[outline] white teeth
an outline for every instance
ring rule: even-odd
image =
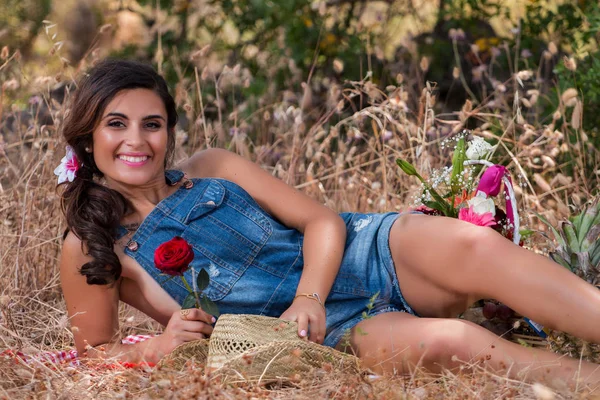
[[[144,156],[138,157],[121,155],[120,154],[119,159],[130,162],[137,163],[145,161],[148,159],[148,156]]]

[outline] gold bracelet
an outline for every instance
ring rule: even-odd
[[[294,300],[299,297],[306,297],[313,300],[317,301],[322,307],[324,311],[326,310],[324,305],[318,293],[315,293],[317,292],[311,294],[307,293],[301,293],[297,294],[294,298]]]

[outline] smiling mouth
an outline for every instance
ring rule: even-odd
[[[132,163],[140,163],[145,161],[149,159],[149,157],[147,156],[131,156],[119,155],[118,157],[120,160]]]

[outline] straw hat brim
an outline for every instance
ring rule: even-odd
[[[309,371],[314,368],[320,368],[327,364],[337,369],[348,369],[359,373],[360,367],[358,357],[299,338],[297,334],[297,323],[270,317],[242,314],[237,315],[225,314],[220,317],[215,326],[210,339],[204,339],[185,343],[179,346],[158,363],[162,367],[181,369],[188,362],[206,365],[206,370],[225,377],[247,381],[268,381],[288,377],[295,374]]]

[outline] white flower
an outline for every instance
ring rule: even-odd
[[[496,148],[496,146],[493,146],[480,137],[476,136],[469,143],[468,147],[466,151],[466,155],[469,160],[478,160],[484,158],[485,156]]]
[[[54,170],[54,174],[58,176],[58,184],[61,184],[67,181],[72,182],[76,175],[76,173],[80,166],[79,162],[76,155],[74,151],[71,146],[66,145],[66,155],[62,158],[60,163],[58,167]]]
[[[471,199],[467,201],[468,205],[473,207],[474,212],[481,215],[486,213],[490,213],[495,217],[495,204],[491,198],[485,198],[480,196],[476,196]]]

